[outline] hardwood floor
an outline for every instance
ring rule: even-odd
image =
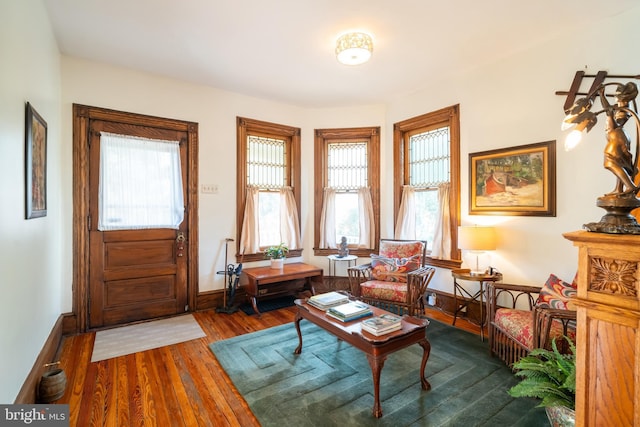
[[[242,312],[231,314],[219,314],[212,310],[194,313],[196,319],[206,333],[206,337],[174,345],[97,362],[90,363],[95,333],[89,333],[64,338],[60,352],[60,360],[67,377],[67,388],[64,396],[55,403],[68,403],[70,407],[70,426],[240,426],[244,427],[260,425],[209,349],[209,343],[287,323],[294,321],[295,308],[291,307],[261,314],[261,318],[246,315]],[[451,323],[451,316],[436,310],[427,310],[428,317]],[[479,328],[460,318],[455,326],[479,334]]]

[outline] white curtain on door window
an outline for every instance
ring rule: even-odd
[[[184,218],[184,202],[179,141],[169,141],[114,134],[102,132],[100,138],[99,216],[98,221],[98,229],[102,231],[115,230],[162,228],[178,229]]]
[[[416,238],[416,219],[415,196],[415,188],[409,185],[404,185],[403,188],[401,203],[399,209],[397,221],[395,229],[394,238],[399,239],[412,240]]]
[[[280,221],[281,241],[287,245],[289,249],[301,249],[301,239],[297,209],[295,198],[291,187],[284,187],[280,189]]]
[[[321,213],[320,226],[320,237],[319,248],[337,248],[336,241],[336,229],[335,208],[336,190],[330,187],[326,187],[324,190],[323,204]]]
[[[358,246],[362,248],[372,248],[374,247],[373,243],[375,238],[373,204],[369,187],[363,187],[358,189],[359,221],[359,239]]]
[[[431,257],[436,258],[441,258],[446,259],[450,258],[452,242],[451,241],[451,224],[451,219],[449,207],[450,189],[450,183],[441,183],[438,187],[439,212],[435,229],[433,248],[431,252]]]
[[[252,186],[248,186],[247,191],[240,242],[239,248],[241,254],[249,253],[250,254],[258,253],[260,251],[259,244],[259,227],[258,223],[259,213],[259,188]]]

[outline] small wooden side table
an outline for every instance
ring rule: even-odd
[[[329,276],[333,277],[336,273],[336,262],[347,262],[347,270],[351,265],[353,261],[353,266],[357,265],[358,256],[354,255],[348,255],[341,257],[337,255],[333,254],[327,256],[329,263]]]
[[[454,284],[454,317],[452,325],[455,325],[457,319],[458,313],[468,308],[471,302],[478,301],[480,306],[480,314],[477,322],[480,327],[480,333],[482,341],[484,341],[484,327],[486,323],[486,311],[484,305],[484,284],[488,282],[498,282],[502,280],[502,273],[486,274],[471,274],[470,269],[453,269],[452,273]],[[471,294],[468,290],[459,283],[458,280],[474,281],[479,283],[479,289],[475,294]],[[458,292],[463,298],[462,303],[458,304]]]

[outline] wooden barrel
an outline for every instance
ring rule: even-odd
[[[61,398],[64,394],[67,381],[65,373],[62,369],[55,369],[46,372],[42,375],[39,386],[39,392],[38,394],[40,403],[48,403],[53,402]]]

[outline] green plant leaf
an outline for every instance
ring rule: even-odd
[[[515,374],[523,380],[509,390],[509,394],[514,397],[532,397],[541,399],[539,406],[547,407],[561,405],[573,409],[575,405],[575,345],[568,337],[564,337],[569,343],[571,354],[562,354],[558,349],[555,338],[552,342],[552,350],[540,348],[534,349],[526,356],[522,358],[513,365],[517,370]]]

